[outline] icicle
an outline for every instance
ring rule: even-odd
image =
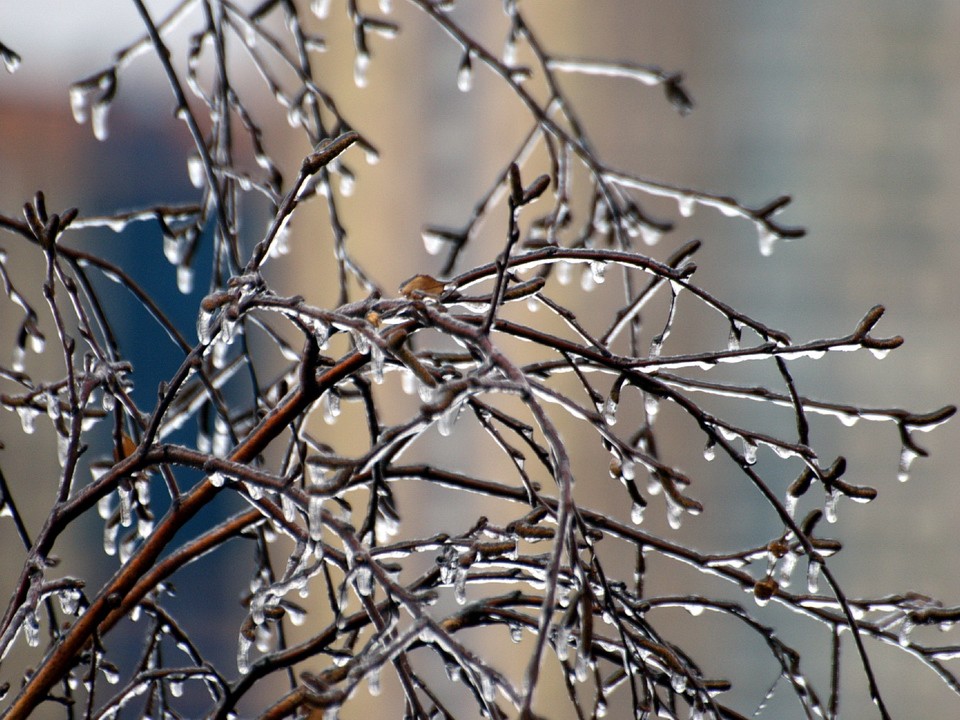
[[[132,488],[121,484],[118,488],[118,492],[120,500],[120,524],[124,527],[129,527],[132,523]]]
[[[798,560],[798,555],[789,551],[782,559],[779,566],[778,575],[778,584],[783,587],[789,587],[792,575]]]
[[[824,517],[828,523],[832,524],[837,522],[837,505],[840,495],[838,491],[831,489],[826,496],[824,503]]]
[[[323,523],[322,517],[323,497],[315,494],[310,494],[308,504],[308,529],[311,540],[317,542],[322,539]]]
[[[462,92],[469,92],[472,87],[473,76],[472,57],[472,53],[468,50],[464,54],[458,69],[457,78],[457,83],[458,89]]]
[[[20,418],[22,429],[25,434],[33,434],[35,431],[35,418],[39,415],[39,411],[32,407],[27,405],[17,406],[16,411]]]
[[[250,669],[249,660],[249,652],[253,643],[252,639],[248,638],[245,634],[241,632],[239,639],[237,658],[237,667],[239,672],[244,675],[248,673]]]
[[[376,343],[370,343],[370,352],[371,366],[374,383],[378,384],[382,384],[384,378],[385,356],[383,351]]]
[[[331,388],[323,395],[322,402],[322,409],[324,421],[328,424],[334,424],[337,418],[340,414],[341,410],[340,403],[340,396],[335,388]]]
[[[103,544],[105,555],[112,556],[116,555],[117,551],[116,541],[119,530],[119,524],[115,523],[109,523],[104,527]]]

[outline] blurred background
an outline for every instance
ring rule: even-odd
[[[805,239],[779,243],[771,258],[759,256],[755,228],[705,208],[681,220],[673,202],[643,205],[678,225],[652,252],[660,259],[691,237],[704,239],[696,279],[724,301],[800,341],[848,333],[874,303],[888,307],[877,334],[905,336],[905,347],[879,362],[865,352],[793,364],[802,391],[815,397],[923,412],[960,401],[957,275],[960,251],[956,238],[960,161],[959,4],[940,0],[852,0],[842,3],[597,0],[525,0],[523,7],[546,49],[559,55],[640,62],[683,73],[696,107],[683,119],[664,100],[662,91],[617,79],[564,77],[564,84],[598,153],[614,166],[646,177],[731,196],[756,207],[785,192],[795,199],[779,219],[808,229]],[[352,44],[342,2],[333,0],[330,19],[318,27],[331,48],[314,65],[348,118],[380,148],[382,161],[374,167],[353,159],[357,191],[341,203],[350,249],[383,288],[391,290],[414,272],[438,272],[439,260],[424,253],[419,231],[424,224],[460,226],[529,128],[522,109],[492,75],[479,67],[470,93],[457,90],[458,47],[404,2],[396,0],[392,18],[403,28],[397,40],[372,39],[367,88],[354,87]],[[106,67],[115,51],[143,33],[133,5],[123,0],[87,0],[80,11],[50,0],[0,5],[0,40],[24,58],[16,74],[0,73],[0,213],[11,216],[41,188],[52,211],[76,205],[85,216],[139,206],[159,198],[171,203],[196,199],[185,170],[190,138],[172,116],[172,98],[154,57],[146,54],[122,74],[105,143],[71,119],[68,86]],[[896,482],[900,444],[892,425],[846,428],[834,423],[814,423],[814,438],[823,458],[842,452],[852,464],[847,479],[879,488],[879,499],[867,506],[840,503],[841,523],[830,529],[847,547],[831,564],[852,597],[911,589],[953,604],[960,600],[955,517],[960,501],[955,468],[960,464],[960,425],[955,422],[919,438],[933,456],[916,461],[908,483]],[[696,548],[734,549],[770,537],[749,507],[733,497],[726,484],[740,482],[732,471],[690,461],[696,496],[716,514],[688,520],[683,528]],[[165,261],[154,225],[117,235],[105,229],[84,235],[85,246],[123,263],[148,289],[165,294],[167,307],[189,335],[204,282],[178,301],[174,268]],[[869,644],[890,709],[899,717],[945,716],[960,702],[936,677],[905,654]],[[42,521],[57,471],[51,432],[20,436],[18,417],[6,412],[0,419],[0,465],[12,485],[29,475],[36,507],[22,507],[34,532]],[[306,222],[294,226],[294,242],[316,246],[315,264],[281,265],[274,280],[318,303],[331,302],[335,291],[322,279],[330,243]],[[126,326],[139,343],[138,399],[149,408],[156,384],[178,360],[134,308]],[[493,49],[501,47],[508,26],[498,3],[460,0],[455,16]],[[107,577],[115,566],[102,564],[99,519],[91,518],[61,555],[88,568],[90,580]],[[15,284],[40,308],[41,254],[5,234]],[[215,584],[199,616],[239,618],[233,609],[246,577]],[[743,651],[742,708],[758,705],[773,677],[752,665],[750,649]],[[844,664],[849,718],[872,717],[857,664]],[[830,650],[825,631],[798,621],[795,640],[811,665]],[[289,178],[309,148],[298,135],[273,148]],[[21,321],[20,310],[6,302],[0,308],[0,338],[7,344]],[[0,596],[5,597],[20,566],[18,553],[0,556]],[[674,457],[701,452],[679,433],[663,441]],[[439,505],[451,531],[477,514]],[[283,112],[264,107],[261,122],[283,133]],[[675,348],[700,347],[697,326],[688,326]],[[492,260],[499,244],[467,253],[466,262]],[[17,539],[0,522],[0,544],[12,548]],[[171,45],[182,68],[185,31]],[[711,645],[702,631],[689,639],[709,654]],[[242,86],[256,93],[257,78],[238,72]],[[249,228],[254,236],[267,218],[253,215]],[[794,717],[773,706],[760,717]],[[4,663],[3,680],[10,680],[15,656]],[[173,4],[149,3],[157,17]],[[713,641],[735,641],[718,629]]]

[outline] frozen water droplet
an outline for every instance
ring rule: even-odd
[[[35,422],[36,418],[39,414],[39,410],[27,405],[20,405],[22,406],[17,406],[16,411],[20,418],[22,429],[25,434],[33,434],[35,431]]]
[[[198,312],[197,323],[197,335],[200,342],[205,345],[211,342],[213,334],[213,328],[216,312],[208,312],[202,309]]]
[[[727,349],[732,352],[740,349],[741,334],[739,330],[732,325],[728,338]]]
[[[684,693],[687,687],[687,677],[683,674],[679,672],[676,672],[671,675],[671,686],[674,692],[680,694]]]
[[[340,177],[339,190],[341,195],[344,197],[348,197],[352,196],[355,188],[355,178],[352,173],[341,168]]]
[[[83,124],[87,120],[89,113],[88,92],[83,85],[75,85],[70,88],[69,96],[72,114],[75,120],[78,124]]]
[[[132,488],[121,484],[118,488],[118,493],[120,500],[120,524],[124,527],[129,527],[132,523]]]
[[[57,433],[57,457],[61,468],[65,467],[69,448],[69,437]]]
[[[237,657],[237,665],[238,671],[242,674],[246,674],[250,671],[249,660],[249,652],[254,641],[241,633],[239,639]]]
[[[215,472],[210,474],[208,478],[211,484],[215,487],[222,487],[225,483],[225,476],[219,472]]]
[[[913,462],[918,456],[917,452],[908,447],[903,447],[901,451],[898,468],[898,472],[897,477],[900,482],[906,482],[909,478],[909,471]]]
[[[890,350],[889,348],[869,348],[874,357],[881,360],[885,358],[889,354]]]
[[[682,506],[671,499],[669,495],[665,495],[667,510],[667,520],[670,528],[676,530],[681,527],[683,510]]]
[[[691,195],[682,194],[677,196],[678,209],[681,216],[688,218],[692,216],[695,206],[695,198]]]
[[[25,616],[22,626],[27,644],[31,647],[38,647],[40,642],[40,631],[39,622],[36,613],[31,610]]]
[[[58,592],[59,601],[64,614],[72,616],[77,614],[81,597],[81,591],[76,588],[64,588]]]
[[[752,465],[756,463],[757,457],[757,446],[745,438],[742,439],[743,449],[743,456],[744,462],[748,465]]]
[[[12,74],[18,69],[21,63],[21,58],[17,53],[7,48],[3,48],[2,52],[0,52],[5,67],[8,72]]]
[[[662,231],[655,227],[644,223],[640,224],[640,234],[643,241],[647,246],[654,246],[661,240],[663,235]]]
[[[716,441],[711,438],[704,446],[703,455],[705,460],[710,461],[714,460],[716,455]]]
[[[380,669],[378,668],[372,668],[367,675],[367,680],[368,690],[371,696],[376,697],[381,694]]]
[[[368,81],[367,76],[367,72],[370,60],[370,56],[365,52],[358,52],[355,59],[354,68],[354,80],[355,84],[358,88],[362,88],[366,87]]]
[[[772,255],[775,243],[778,239],[778,235],[764,224],[758,224],[758,229],[759,251],[761,256],[768,257]]]
[[[185,255],[186,247],[186,243],[183,238],[175,236],[164,236],[163,241],[163,250],[165,258],[172,264],[177,265],[182,261]]]
[[[97,140],[102,141],[106,140],[108,136],[108,130],[106,122],[108,111],[110,106],[109,102],[97,102],[92,106],[91,123],[94,136]]]
[[[840,495],[840,493],[835,490],[830,490],[827,495],[824,502],[824,517],[828,523],[832,524],[837,522],[837,505]]]
[[[592,262],[589,264],[594,284],[602,284],[605,279],[606,264],[603,262]]]
[[[807,581],[807,588],[809,593],[817,593],[819,588],[820,563],[815,561],[810,561],[808,564]]]
[[[449,662],[445,664],[445,671],[447,676],[450,681],[455,682],[459,681],[461,676],[461,666],[455,662]]]
[[[14,348],[12,363],[12,369],[16,372],[23,372],[25,368],[25,349],[19,345]]]
[[[557,281],[562,285],[569,285],[572,279],[572,265],[564,260],[556,264]]]
[[[384,379],[385,355],[382,349],[376,343],[370,343],[370,354],[372,374],[374,383],[378,384],[382,384]]]
[[[373,591],[373,576],[371,568],[365,564],[363,565],[358,565],[355,571],[355,581],[358,594],[362,596],[370,596]]]
[[[643,522],[645,506],[637,502],[633,502],[631,509],[631,522],[636,525],[640,525]]]
[[[465,53],[458,69],[457,80],[458,89],[462,92],[469,92],[472,87],[473,76],[472,59],[470,51]]]
[[[281,494],[281,504],[283,516],[288,523],[292,523],[296,517],[296,504],[287,494]]]
[[[589,292],[595,288],[596,284],[595,276],[590,268],[584,269],[581,274],[581,289],[587,292]]]
[[[407,395],[413,395],[417,390],[417,378],[408,368],[404,368],[401,373],[401,390]]]
[[[441,253],[450,241],[450,238],[442,234],[428,229],[424,229],[421,234],[422,239],[426,252],[431,255],[437,255]]]
[[[860,414],[846,413],[840,413],[839,416],[840,421],[844,426],[849,427],[856,425],[860,418]]]
[[[324,19],[328,17],[330,6],[330,0],[312,0],[310,7],[315,16],[320,19]]]
[[[898,635],[898,644],[902,647],[906,647],[910,645],[909,635],[913,628],[913,623],[908,619],[904,619],[900,627]]]
[[[659,398],[649,394],[645,396],[644,403],[644,408],[647,418],[648,423],[652,422],[659,412]]]
[[[454,402],[440,415],[437,425],[438,432],[444,437],[448,437],[452,434],[453,428],[459,416],[462,405],[462,403]]]
[[[206,176],[203,162],[199,155],[192,154],[187,157],[187,168],[189,180],[192,186],[198,189],[203,188],[206,181]]]
[[[519,625],[510,625],[510,635],[512,642],[517,643],[521,642],[522,638],[522,627]]]
[[[193,271],[191,267],[182,264],[177,267],[176,278],[178,290],[183,294],[191,294],[193,287]]]
[[[387,14],[391,13],[392,9],[392,0],[379,0],[379,8],[383,13]]]
[[[603,405],[602,414],[604,421],[609,426],[616,425],[618,404],[616,400],[612,397],[608,397]]]
[[[340,396],[336,389],[331,388],[323,395],[322,404],[322,411],[324,420],[327,424],[331,424],[335,423],[337,418],[341,413]]]
[[[100,498],[97,505],[99,516],[103,519],[108,519],[112,514],[113,510],[112,506],[111,495],[109,494]],[[99,475],[94,476],[94,480],[97,480],[107,470],[104,468],[99,468]],[[93,472],[93,468],[91,468],[91,472]]]

